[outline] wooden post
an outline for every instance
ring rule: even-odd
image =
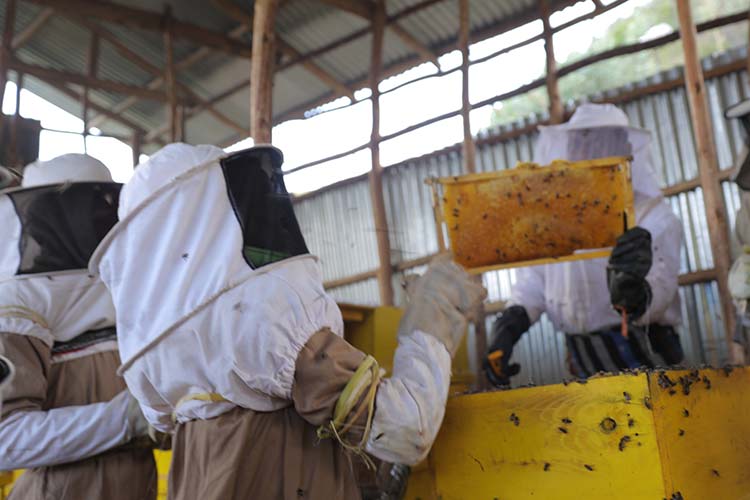
[[[469,95],[469,47],[471,26],[470,21],[470,0],[459,0],[459,43],[462,56],[462,105],[463,139],[463,168],[465,173],[476,173],[476,146],[472,136],[471,129],[470,115],[471,107]],[[487,382],[481,367],[487,351],[487,335],[485,323],[485,314],[483,304],[481,304],[477,315],[477,319],[474,325],[475,337],[476,360],[478,369],[476,378],[478,389],[486,388]],[[483,276],[479,275],[474,278],[481,284]]]
[[[546,0],[540,0],[539,3],[540,14],[543,24],[546,58],[546,85],[549,103],[550,124],[557,124],[562,123],[564,112],[559,92],[556,61],[554,52],[553,37],[553,33],[549,21],[549,7]]]
[[[180,138],[181,134],[180,130],[181,126],[181,121],[179,118],[179,112],[177,98],[177,86],[174,62],[173,37],[173,22],[171,14],[171,10],[167,8],[165,14],[164,30],[163,35],[165,55],[165,88],[167,99],[168,113],[170,129],[170,142],[177,142]]]
[[[376,0],[374,5],[372,25],[373,36],[372,41],[369,83],[371,89],[372,117],[372,129],[370,143],[372,166],[369,176],[369,182],[373,211],[379,258],[378,279],[380,299],[381,305],[393,305],[392,270],[390,256],[390,245],[383,189],[382,170],[379,153],[380,133],[380,96],[379,85],[382,68],[382,55],[384,32],[386,20],[385,0]]]
[[[16,94],[14,115],[11,124],[9,144],[10,142],[8,166],[11,167],[23,167],[20,155],[18,144],[20,117],[21,91],[23,87],[23,81],[24,77],[23,73],[17,73],[16,84]]]
[[[276,44],[275,21],[279,0],[255,0],[254,9],[252,40],[252,50],[250,88],[251,97],[250,108],[251,112],[250,121],[250,134],[256,144],[272,143],[272,108],[273,80],[275,71],[276,55]]]
[[[89,49],[87,74],[89,78],[96,78],[98,62],[99,46],[99,37],[95,33],[91,33],[91,36]],[[84,152],[87,152],[87,137],[89,133],[89,90],[88,86],[85,86],[82,95],[82,107],[83,129]]]
[[[469,0],[459,0],[460,19],[459,39],[460,49],[462,53],[462,107],[463,129],[463,166],[466,173],[476,173],[476,151],[474,142],[472,137],[470,123],[470,114],[471,108],[469,96],[469,50],[470,26],[470,11]]]
[[[735,313],[728,286],[728,272],[730,264],[729,239],[729,231],[726,212],[719,179],[719,168],[711,120],[708,108],[704,78],[697,48],[697,32],[693,22],[689,0],[676,0],[685,62],[685,85],[692,117],[699,165],[699,176],[702,189],[714,263],[724,318],[727,340],[731,344],[734,332]]]
[[[132,151],[133,165],[134,169],[140,162],[140,156],[142,151],[143,135],[140,131],[134,131],[131,145]]]
[[[0,110],[4,101],[5,89],[7,83],[9,66],[12,58],[12,44],[14,32],[16,8],[16,0],[6,0],[6,5],[4,23],[4,29],[2,37],[2,44],[0,47]],[[2,117],[0,112],[0,141],[2,137],[3,126],[5,121]]]

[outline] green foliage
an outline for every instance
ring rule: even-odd
[[[678,41],[660,47],[600,62],[567,75],[559,80],[559,89],[563,101],[576,99],[644,79],[661,71],[681,66],[683,61],[682,47]],[[572,53],[565,61],[558,61],[558,66],[562,67],[583,58],[620,46],[635,43],[642,39],[652,27],[665,24],[677,31],[678,25],[674,0],[654,0],[635,9],[632,16],[615,21],[609,28],[605,36],[594,38],[585,51]],[[540,88],[526,94],[504,101],[494,110],[491,120],[491,125],[511,122],[537,112],[544,112],[548,105],[546,89]],[[720,52],[747,43],[747,27],[743,24],[736,24],[698,34],[700,57]],[[698,23],[736,12],[747,11],[747,0],[694,0],[692,4],[694,20]],[[580,25],[574,26],[570,30],[581,29]]]

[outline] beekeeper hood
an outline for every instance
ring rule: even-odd
[[[9,168],[4,167],[0,165],[0,191],[20,185],[21,177],[17,172]]]
[[[13,377],[14,373],[14,367],[12,363],[6,358],[0,355],[0,414],[2,414],[3,395],[3,391],[6,386],[10,383]]]
[[[88,275],[88,261],[95,248],[116,221],[116,212],[121,185],[113,182],[108,170],[100,161],[86,155],[69,154],[47,161],[39,161],[28,166],[21,187],[4,191],[0,196],[0,219],[4,229],[0,245],[0,330],[33,335],[49,343],[69,340],[82,332],[114,325],[114,312],[106,291],[100,282]],[[23,318],[17,312],[26,309],[34,310]]]
[[[632,156],[632,181],[636,205],[650,199],[662,199],[662,194],[653,174],[650,146],[651,142],[651,134],[646,130],[629,126],[628,118],[622,110],[611,104],[593,104],[587,103],[579,106],[569,121],[559,125],[541,127],[540,134],[535,151],[534,162],[545,165],[556,159],[575,161],[614,156]]]
[[[217,147],[170,144],[139,166],[123,191],[119,213],[120,221],[96,251],[91,261],[90,272],[98,272],[111,291],[118,311],[118,329],[121,333],[120,348],[124,370],[191,318],[200,323],[201,314],[223,295],[243,284],[249,286],[256,276],[300,260],[317,263],[309,254],[296,219],[281,171],[282,153],[270,145],[261,145],[230,155]],[[248,316],[246,326],[262,317],[261,322],[274,323],[284,312],[285,303],[270,290],[256,290],[252,304],[240,305],[232,312],[244,311]],[[297,271],[294,280],[320,282],[319,275],[308,269]],[[220,325],[195,325],[196,334],[206,333],[220,337]],[[235,329],[227,335],[239,335]]]

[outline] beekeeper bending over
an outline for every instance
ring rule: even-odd
[[[169,481],[170,499],[310,499],[360,498],[347,450],[353,455],[371,455],[389,462],[414,464],[426,456],[441,425],[448,391],[452,358],[464,332],[468,315],[484,297],[484,289],[474,284],[462,269],[446,260],[435,264],[421,277],[400,326],[392,375],[384,379],[376,361],[344,341],[342,317],[335,301],[324,291],[318,259],[308,253],[283,182],[281,151],[266,145],[230,155],[215,147],[172,144],[150,157],[123,190],[118,223],[96,251],[90,266],[110,288],[115,302],[124,376],[151,424],[163,431],[173,431],[173,458]]]
[[[543,165],[557,159],[574,161],[614,156],[632,156],[632,179],[637,227],[625,232],[619,239],[609,259],[583,260],[518,269],[508,308],[496,321],[485,367],[488,378],[496,385],[507,385],[511,376],[519,372],[521,366],[511,361],[514,346],[545,311],[556,330],[565,332],[570,370],[574,376],[587,377],[599,371],[614,372],[629,368],[662,366],[679,363],[684,358],[676,328],[681,321],[678,281],[682,235],[681,224],[665,201],[651,171],[650,132],[629,126],[627,115],[613,105],[583,104],[566,124],[541,128],[534,161]],[[622,321],[623,311],[627,319],[627,337],[623,336]]]
[[[67,155],[45,162],[38,162],[27,167],[21,188],[3,191],[0,195],[0,219],[4,233],[0,241],[0,352],[14,364],[16,374],[2,391],[4,400],[0,417],[0,470],[28,469],[14,485],[10,500],[83,499],[142,500],[156,498],[156,470],[151,447],[135,445],[132,440],[147,433],[148,427],[134,399],[127,392],[124,381],[115,373],[119,364],[113,305],[104,284],[87,272],[88,257],[115,221],[120,184],[114,184],[105,165],[85,155]]]

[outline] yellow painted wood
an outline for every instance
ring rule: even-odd
[[[156,462],[158,475],[158,499],[162,500],[166,500],[167,496],[168,479],[168,475],[171,462],[171,451],[154,450],[154,454]]]
[[[643,404],[648,392],[648,382],[645,374],[591,379],[587,384],[558,385],[460,396],[449,399],[445,420],[431,454],[431,461],[437,494],[442,500],[461,499],[515,500],[520,499],[660,499],[665,497],[652,413]],[[602,422],[613,419],[617,426],[612,431],[602,429]],[[630,439],[619,451],[623,438]]]
[[[663,466],[667,497],[679,492],[685,500],[702,499],[750,500],[750,371],[745,368],[726,372],[722,370],[681,371],[667,372],[667,378],[650,375],[650,382],[656,428],[659,437],[660,453]]]

